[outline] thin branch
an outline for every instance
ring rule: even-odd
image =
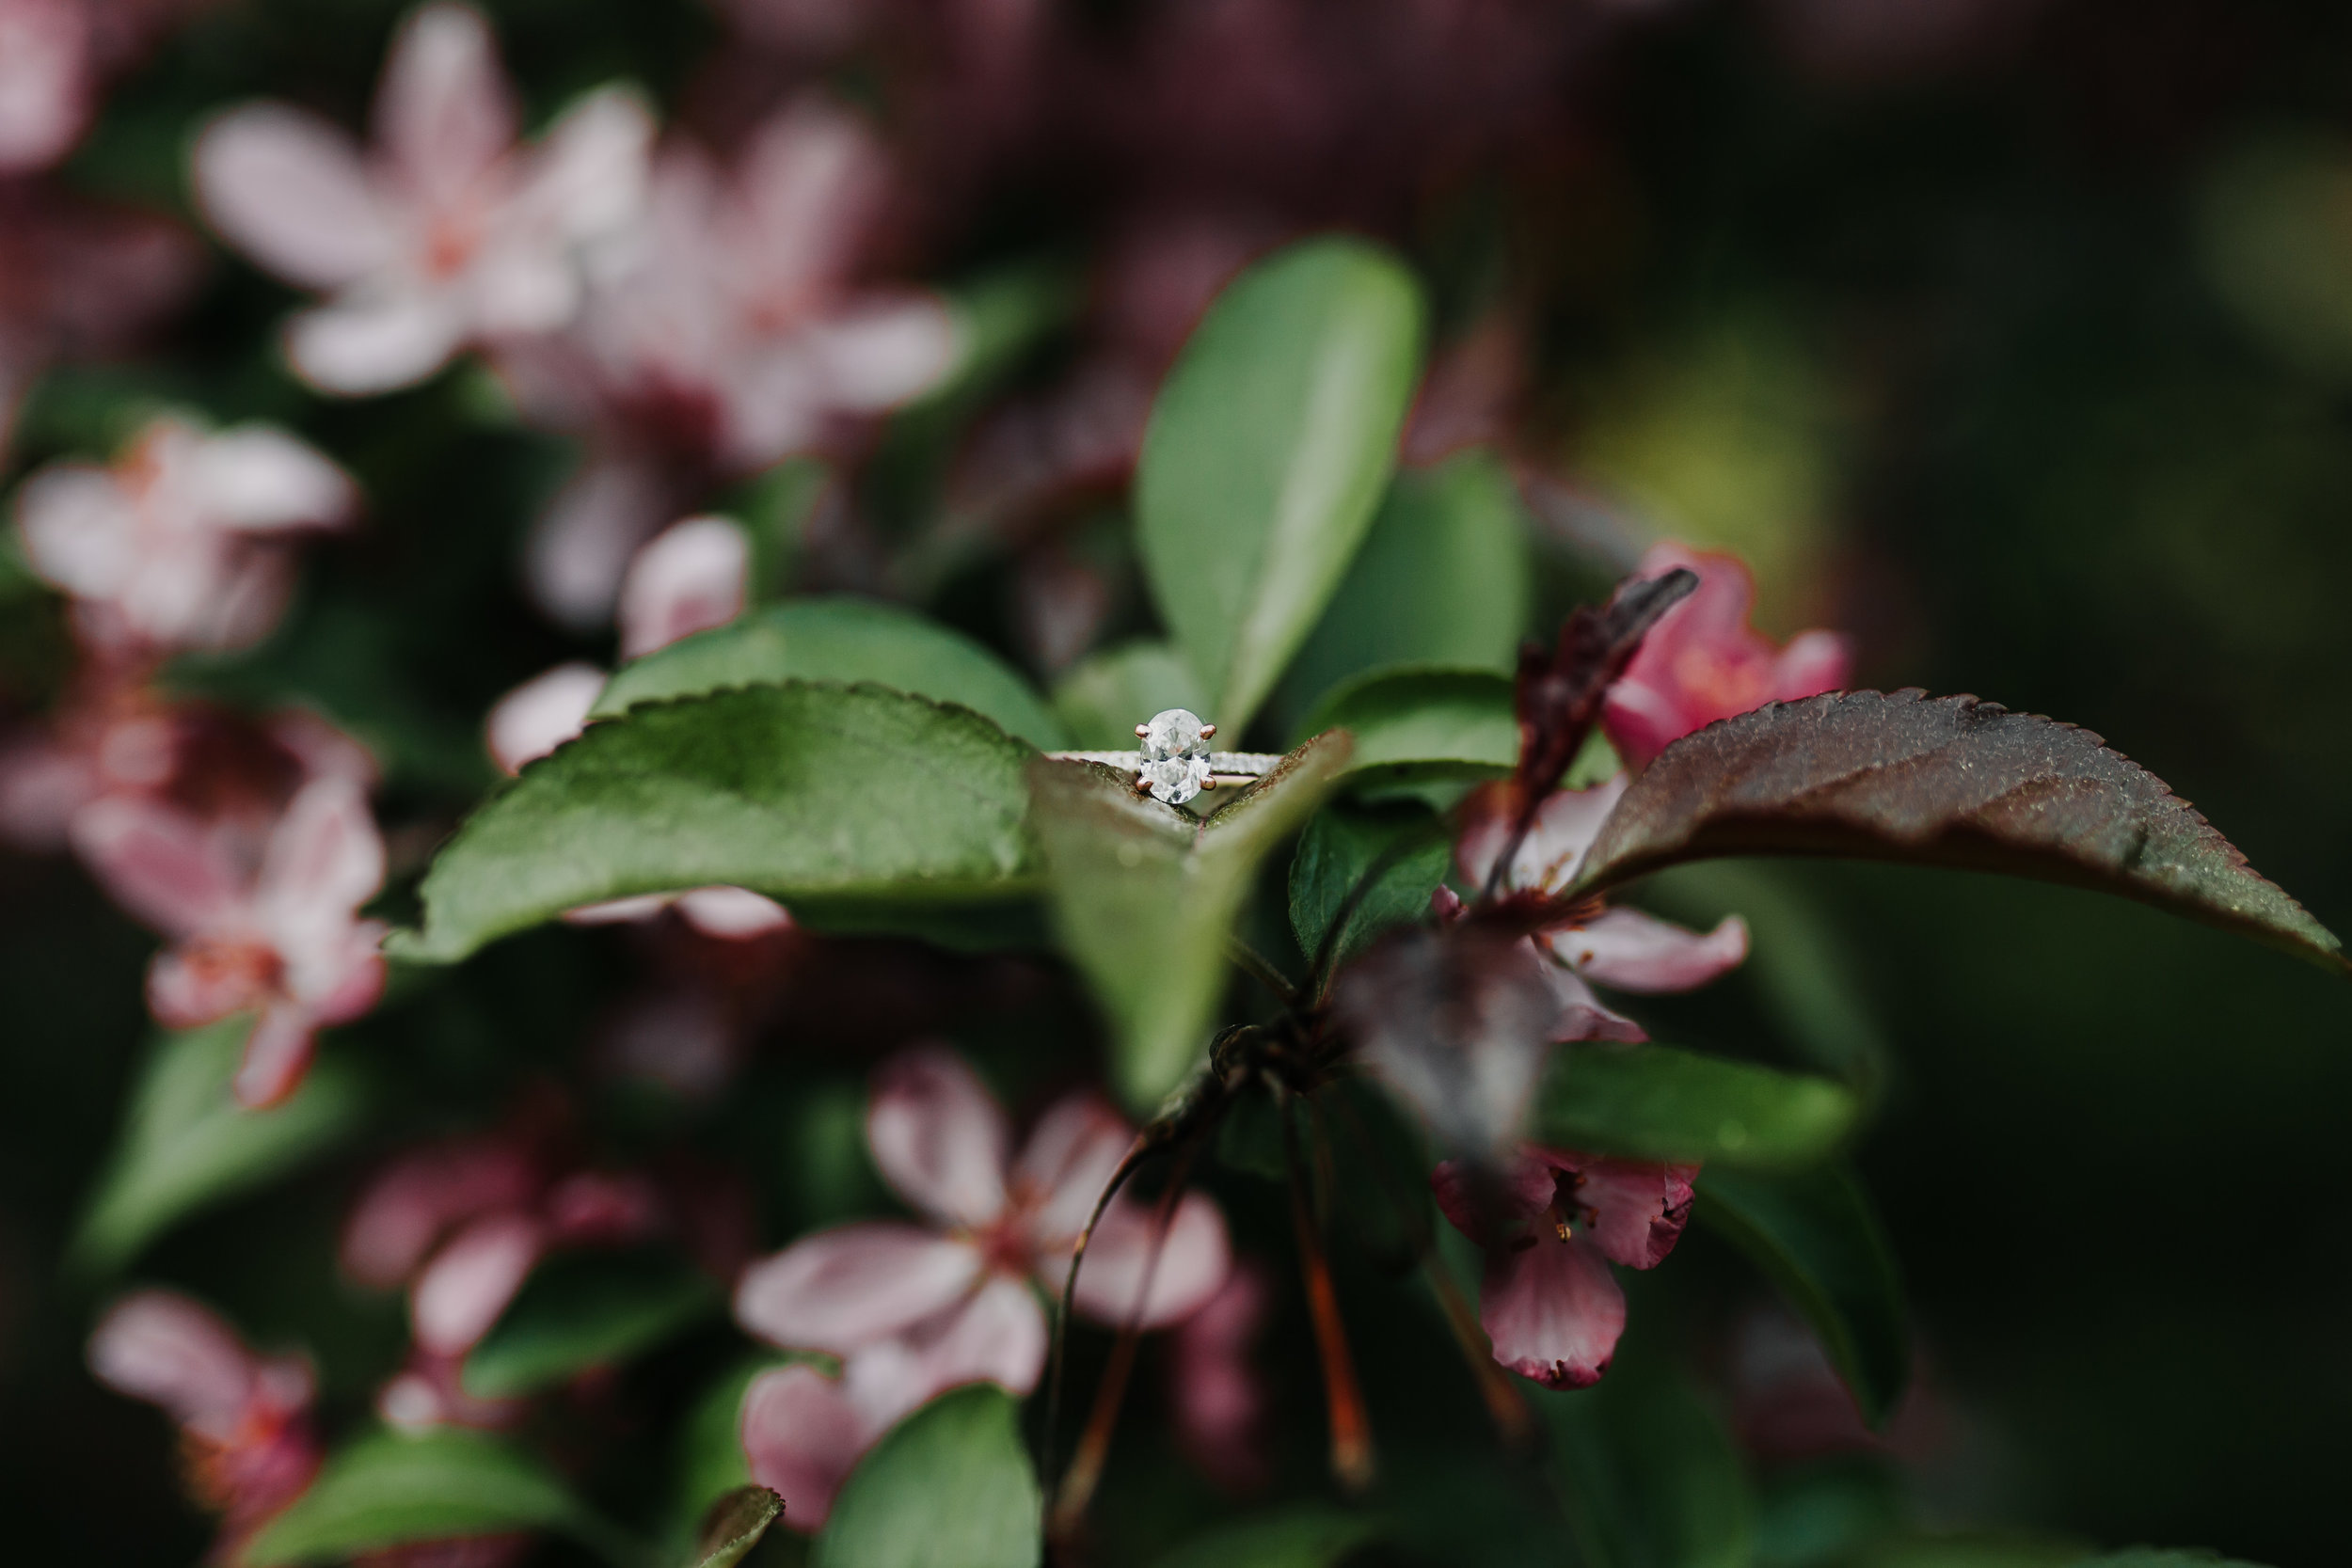
[[[1335,1478],[1347,1493],[1361,1493],[1375,1477],[1375,1460],[1367,1416],[1327,1265],[1310,1212],[1301,1174],[1295,1126],[1285,1107],[1283,1121],[1285,1164],[1293,1220],[1327,1395],[1330,1433],[1330,1462]]]
[[[1286,1008],[1296,1010],[1302,1000],[1298,988],[1267,958],[1237,936],[1228,934],[1225,944],[1227,956],[1235,965],[1265,987]]]

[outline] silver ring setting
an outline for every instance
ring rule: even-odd
[[[1214,789],[1222,783],[1249,781],[1265,775],[1279,760],[1279,754],[1215,752],[1208,747],[1216,726],[1203,722],[1187,709],[1166,709],[1135,730],[1142,749],[1129,752],[1080,751],[1049,752],[1056,759],[1094,762],[1136,772],[1135,788],[1168,805],[1184,805],[1204,789]]]

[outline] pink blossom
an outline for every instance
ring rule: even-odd
[[[1236,1493],[1255,1492],[1271,1479],[1272,1462],[1267,1450],[1269,1408],[1263,1383],[1251,1364],[1251,1354],[1264,1331],[1272,1305],[1272,1291],[1263,1271],[1246,1264],[1235,1267],[1221,1291],[1176,1329],[1169,1344],[1168,1386],[1178,1441],[1192,1463],[1223,1489]]]
[[[413,1427],[447,1421],[497,1425],[516,1414],[514,1405],[468,1397],[456,1382],[456,1367],[497,1322],[540,1260],[553,1250],[643,1242],[671,1229],[678,1217],[674,1204],[644,1175],[580,1167],[551,1155],[544,1131],[526,1130],[455,1140],[410,1151],[390,1163],[366,1186],[344,1225],[341,1251],[342,1270],[353,1281],[377,1290],[405,1286],[415,1353],[407,1369],[384,1388],[377,1402],[389,1420]]]
[[[887,191],[887,166],[869,131],[844,109],[813,99],[787,106],[758,129],[727,171],[684,142],[666,147],[655,166],[646,223],[602,274],[578,324],[560,338],[513,345],[498,360],[519,404],[537,422],[591,436],[593,456],[543,520],[532,545],[531,578],[540,601],[565,621],[588,626],[611,611],[623,563],[661,516],[708,475],[749,471],[828,444],[846,425],[899,405],[937,385],[960,353],[960,330],[941,302],[927,293],[858,286],[852,275]]]
[[[90,115],[93,94],[91,41],[84,8],[74,0],[0,0],[0,177],[43,168],[59,159],[78,139]]]
[[[1657,1164],[1525,1146],[1489,1191],[1482,1191],[1470,1167],[1451,1162],[1438,1165],[1431,1183],[1449,1222],[1486,1248],[1480,1313],[1497,1363],[1549,1387],[1582,1387],[1597,1380],[1609,1364],[1625,1322],[1625,1298],[1607,1266],[1610,1261],[1639,1269],[1652,1268],[1672,1250],[1689,1217],[1697,1166]]]
[[[1645,1039],[1638,1026],[1600,1004],[1585,982],[1636,993],[1677,992],[1701,987],[1744,961],[1749,940],[1744,921],[1728,915],[1707,934],[1696,933],[1631,908],[1604,906],[1597,900],[1529,940],[1550,961],[1542,966],[1561,1006],[1562,1025],[1554,1039]],[[1630,780],[1622,773],[1591,789],[1557,791],[1544,802],[1502,880],[1503,892],[1557,895],[1573,883],[1584,857]],[[1508,838],[1513,817],[1508,786],[1486,785],[1466,802],[1455,859],[1464,879],[1482,888]]]
[[[348,778],[326,775],[304,785],[260,845],[246,844],[229,824],[206,821],[175,807],[137,797],[103,798],[77,813],[71,827],[73,844],[118,901],[171,941],[149,970],[148,996],[156,1017],[170,1027],[196,1027],[246,1010],[259,1011],[234,1085],[239,1101],[255,1107],[276,1103],[294,1090],[308,1067],[317,1027],[352,1021],[373,1006],[386,973],[377,947],[385,927],[356,913],[382,884],[385,854],[361,787]]]
[[[1709,723],[1778,701],[1791,701],[1843,688],[1851,678],[1851,641],[1825,629],[1803,632],[1779,650],[1747,625],[1755,584],[1745,565],[1731,555],[1695,552],[1669,542],[1653,546],[1637,570],[1645,578],[1683,566],[1699,574],[1700,586],[1689,598],[1668,610],[1648,634],[1631,663],[1606,695],[1602,723],[1629,767],[1644,767],[1671,742]]]
[[[375,103],[375,150],[365,155],[339,127],[289,104],[255,103],[229,111],[203,131],[193,156],[196,191],[212,224],[258,262],[292,283],[330,293],[329,303],[298,315],[288,326],[288,356],[298,373],[322,390],[350,394],[381,392],[423,380],[464,346],[558,329],[579,309],[589,251],[632,223],[640,208],[652,119],[639,97],[620,87],[599,89],[565,111],[535,147],[516,146],[518,112],[486,22],[471,8],[439,2],[412,12],[391,46]]]
[[[553,752],[583,731],[589,714],[609,677],[603,669],[577,659],[555,666],[511,690],[494,705],[485,722],[485,745],[500,768],[510,775],[518,774],[526,764]]]
[[[737,1320],[763,1339],[843,1358],[838,1382],[803,1367],[768,1374],[745,1404],[744,1438],[755,1477],[784,1493],[789,1520],[813,1528],[855,1456],[902,1414],[951,1385],[987,1379],[1021,1395],[1034,1387],[1044,1360],[1048,1327],[1035,1287],[1058,1292],[1079,1230],[1134,1138],[1131,1127],[1092,1095],[1070,1096],[1044,1113],[1016,1159],[1005,1116],[967,1066],[946,1051],[925,1047],[898,1055],[880,1071],[866,1118],[869,1148],[886,1181],[931,1223],[858,1222],[810,1236],[746,1271],[736,1291]],[[1231,1260],[1222,1217],[1211,1200],[1195,1193],[1180,1200],[1162,1239],[1147,1205],[1120,1196],[1095,1231],[1073,1299],[1077,1309],[1099,1322],[1167,1328],[1201,1307],[1225,1282]]]
[[[315,1384],[309,1363],[299,1356],[255,1356],[219,1317],[189,1297],[159,1289],[126,1295],[110,1308],[90,1336],[87,1357],[93,1376],[118,1392],[159,1405],[181,1426],[190,1490],[201,1503],[224,1515],[215,1559],[234,1561],[237,1546],[306,1488],[320,1464],[320,1449],[309,1418]]]
[[[28,479],[17,500],[17,521],[28,562],[39,574],[74,598],[78,626],[101,648],[167,652],[245,647],[269,632],[281,613],[292,578],[286,541],[301,531],[341,527],[357,508],[357,489],[340,467],[281,429],[257,422],[211,433],[186,418],[167,415],[150,422],[112,466],[54,463]]]
[[[741,526],[725,516],[701,515],[676,522],[637,552],[621,585],[619,604],[621,658],[633,659],[696,633],[729,624],[744,611],[751,566],[750,540]]]

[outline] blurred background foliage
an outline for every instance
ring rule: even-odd
[[[1757,568],[1767,627],[1837,625],[1860,637],[1866,683],[1966,691],[2089,726],[2170,783],[2325,921],[2352,923],[2352,14],[2259,0],[1960,0],[1910,6],[1760,1],[1649,6],[1559,73],[1554,129],[1421,191],[1293,214],[1371,226],[1425,268],[1452,335],[1500,301],[1534,355],[1526,452],[1559,481],[1532,492],[1539,625],[1611,574],[1594,565],[1654,531],[1737,548]],[[2216,933],[2081,894],[1973,878],[1824,865],[1786,875],[1817,897],[1885,1048],[1884,1114],[1861,1153],[1915,1297],[1933,1426],[1908,1480],[1933,1515],[2107,1541],[2194,1541],[2285,1568],[2339,1561],[2342,1431],[2352,1403],[2352,1222],[2336,1203],[2352,1089],[2352,999],[2317,973]],[[10,472],[62,451],[105,451],[159,399],[286,420],[353,468],[370,497],[369,527],[315,552],[294,616],[262,654],[179,678],[244,701],[301,696],[345,722],[388,761],[397,879],[491,776],[473,726],[500,691],[580,647],[522,607],[511,567],[524,526],[569,460],[562,444],[506,423],[475,372],[363,404],[316,402],[278,368],[271,330],[292,295],[223,261],[153,360],[53,371],[23,411]],[[89,1383],[79,1355],[96,1289],[60,1263],[114,1132],[140,1043],[142,937],[67,862],[7,854],[0,879],[0,1511],[26,1558],[142,1562],[193,1558],[206,1530],[177,1498],[166,1424]],[[396,1303],[357,1298],[331,1277],[333,1227],[365,1157],[568,1062],[610,987],[612,932],[522,938],[346,1032],[388,1097],[364,1139],[296,1181],[222,1205],[142,1254],[135,1273],[198,1288],[263,1342],[300,1338],[319,1356],[329,1408],[358,1410],[400,1343]],[[855,1128],[867,1051],[950,1017],[1018,1103],[1065,1071],[1019,1049],[1076,1005],[1044,972],[877,947],[779,976],[786,1040],[694,1133],[696,1151],[754,1172],[771,1240],[874,1201]],[[61,178],[80,189],[186,213],[184,139],[201,111],[262,91],[359,119],[396,7],[388,0],[255,0],[201,16],[124,83]],[[689,117],[721,97],[713,14],[656,0],[516,0],[490,7],[536,119],[583,87],[626,74]],[[1081,254],[1119,165],[1111,152],[1066,146],[1004,181],[916,261],[922,277],[968,279]],[[1503,1482],[1415,1436],[1476,1415],[1459,1368],[1436,1355],[1374,1372],[1391,1481],[1488,1524],[1496,1541],[1424,1543],[1437,1560],[1514,1560],[1524,1510],[1480,1500]],[[1636,1379],[1652,1340],[1756,1287],[1718,1240],[1697,1235],[1639,1298],[1620,1378]],[[50,699],[65,657],[58,615],[20,576],[1,579],[0,702],[30,713]],[[912,579],[933,613],[1017,650],[999,554],[942,546]],[[939,457],[965,413],[901,419],[865,484],[877,515],[930,527]],[[1760,974],[1658,1009],[1665,1037],[1747,1050]],[[1136,1490],[1151,1439],[1143,1427],[1097,1510],[1127,1542],[1156,1542],[1198,1499]],[[1803,1534],[1809,1508],[1858,1507],[1836,1475],[1780,1474],[1766,1499],[1765,1556]],[[677,1408],[738,1348],[715,1331],[628,1374]],[[658,1140],[679,1112],[618,1093],[596,1113],[609,1136]],[[1304,1382],[1279,1396],[1297,1440],[1286,1473],[1311,1474],[1315,1405]],[[670,1460],[621,1443],[620,1496],[662,1494]],[[1068,349],[1051,324],[1005,374],[1037,379]],[[1391,1343],[1380,1294],[1357,1291],[1364,1344]],[[1150,626],[1131,579],[1104,642]],[[628,1407],[586,1396],[565,1418],[592,1430]],[[1116,515],[1076,546],[1123,560]],[[1070,5],[1109,32],[1134,6]],[[876,1004],[869,974],[923,977]],[[1336,631],[1308,657],[1356,662]],[[1295,718],[1322,680],[1277,698]]]

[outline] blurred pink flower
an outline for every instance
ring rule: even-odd
[[[1747,625],[1755,584],[1745,565],[1732,555],[1694,551],[1665,542],[1649,549],[1637,570],[1640,577],[1655,577],[1677,566],[1698,573],[1700,588],[1659,621],[1604,702],[1603,726],[1630,768],[1644,767],[1671,742],[1709,723],[1778,701],[1790,701],[1842,688],[1851,678],[1851,640],[1826,630],[1806,630],[1779,649]]]
[[[1632,908],[1606,906],[1596,900],[1528,940],[1551,961],[1542,966],[1561,1006],[1565,1029],[1554,1038],[1643,1039],[1640,1028],[1600,1004],[1585,982],[1635,993],[1669,993],[1697,989],[1744,961],[1749,932],[1739,915],[1728,916],[1703,936]],[[1586,853],[1630,780],[1622,772],[1591,789],[1557,791],[1544,802],[1500,884],[1505,894],[1556,895],[1572,884]],[[1485,785],[1465,802],[1455,853],[1459,873],[1470,886],[1483,888],[1508,838],[1514,812],[1508,784]]]
[[[66,461],[46,466],[27,481],[17,497],[17,522],[27,561],[42,578],[72,596],[81,633],[103,649],[167,653],[243,647],[258,641],[276,625],[291,587],[288,538],[302,531],[341,527],[356,511],[357,491],[347,475],[325,457],[279,428],[257,421],[213,433],[184,417],[167,415],[151,420],[110,467]]]
[[[1236,1266],[1220,1291],[1175,1330],[1169,1344],[1168,1383],[1178,1441],[1191,1462],[1219,1486],[1233,1494],[1256,1491],[1272,1478],[1272,1461],[1267,1449],[1269,1408],[1262,1380],[1251,1364],[1251,1353],[1263,1331],[1272,1303],[1270,1286],[1262,1271],[1246,1263]]]
[[[1671,1251],[1688,1220],[1698,1166],[1657,1164],[1527,1146],[1511,1161],[1493,1191],[1481,1191],[1470,1169],[1454,1161],[1439,1164],[1431,1182],[1449,1222],[1486,1249],[1480,1317],[1498,1364],[1552,1388],[1589,1386],[1606,1370],[1625,1323],[1625,1301],[1606,1263],[1652,1268]]]
[[[642,99],[625,88],[603,87],[567,109],[533,148],[516,147],[518,112],[486,21],[469,7],[442,3],[423,7],[405,22],[389,54],[375,105],[375,152],[366,157],[342,129],[303,109],[265,102],[230,110],[206,128],[194,149],[196,194],[214,226],[259,263],[290,282],[334,296],[289,324],[287,348],[295,371],[319,389],[354,395],[385,391],[423,380],[464,346],[560,329],[579,309],[589,250],[638,218],[653,121]]]
[[[777,1344],[842,1357],[838,1382],[802,1366],[766,1374],[746,1402],[742,1435],[757,1479],[784,1493],[789,1520],[813,1528],[850,1464],[895,1419],[948,1386],[987,1379],[1021,1395],[1034,1387],[1046,1354],[1046,1318],[1035,1287],[1058,1292],[1078,1233],[1135,1135],[1125,1120],[1090,1095],[1071,1096],[1045,1112],[1016,1160],[1004,1115],[969,1068],[948,1051],[927,1047],[899,1054],[879,1071],[867,1118],[868,1146],[885,1180],[932,1223],[858,1222],[812,1235],[746,1271],[736,1289],[736,1317],[750,1332]],[[1121,1196],[1097,1227],[1073,1299],[1078,1311],[1104,1323],[1167,1328],[1195,1312],[1223,1286],[1232,1263],[1223,1220],[1214,1203],[1197,1192],[1181,1199],[1162,1238],[1148,1206]]]
[[[317,1028],[356,1019],[374,1005],[386,973],[377,947],[385,927],[356,913],[382,884],[385,853],[361,786],[348,778],[324,775],[304,785],[258,847],[229,823],[210,822],[154,800],[124,795],[98,800],[75,815],[71,829],[73,845],[117,900],[172,942],[150,967],[147,996],[156,1018],[172,1028],[196,1027],[246,1010],[259,1011],[233,1086],[241,1103],[273,1105],[294,1091],[309,1066]]]
[[[499,768],[510,775],[518,774],[526,764],[548,754],[582,732],[590,711],[609,677],[604,669],[577,659],[553,667],[508,692],[494,705],[485,722],[485,744]]]
[[[458,1139],[411,1150],[389,1163],[365,1186],[343,1227],[340,1255],[342,1271],[352,1281],[378,1291],[405,1287],[414,1351],[408,1367],[381,1389],[377,1405],[387,1420],[411,1428],[437,1424],[500,1425],[518,1414],[513,1402],[479,1400],[463,1392],[456,1372],[466,1354],[497,1322],[543,1257],[565,1248],[625,1245],[679,1232],[686,1215],[654,1180],[640,1173],[585,1168],[555,1150],[543,1117],[503,1132]]]
[[[695,633],[726,625],[741,614],[746,605],[751,564],[750,540],[742,527],[729,518],[705,515],[676,522],[636,553],[623,580],[619,595],[620,657],[625,660],[636,658]]]
[[[832,442],[845,425],[900,405],[934,387],[952,368],[961,344],[956,322],[938,298],[913,291],[859,287],[852,277],[887,190],[888,166],[869,130],[847,111],[817,99],[789,105],[759,127],[727,172],[688,143],[668,145],[656,162],[646,220],[603,271],[578,324],[561,338],[514,345],[498,359],[519,405],[537,422],[592,436],[592,455],[533,534],[530,572],[538,599],[563,620],[586,626],[610,613],[623,563],[655,524],[707,474],[746,472]]]
[[[40,169],[61,158],[79,137],[92,111],[94,63],[85,8],[77,0],[0,0],[0,177]]]
[[[163,1290],[143,1290],[119,1300],[99,1323],[88,1340],[87,1358],[93,1377],[120,1393],[159,1405],[180,1426],[188,1488],[200,1503],[224,1516],[213,1560],[232,1562],[242,1543],[307,1487],[320,1464],[320,1449],[309,1418],[315,1385],[309,1363],[298,1356],[256,1357],[219,1317],[189,1297]]]

